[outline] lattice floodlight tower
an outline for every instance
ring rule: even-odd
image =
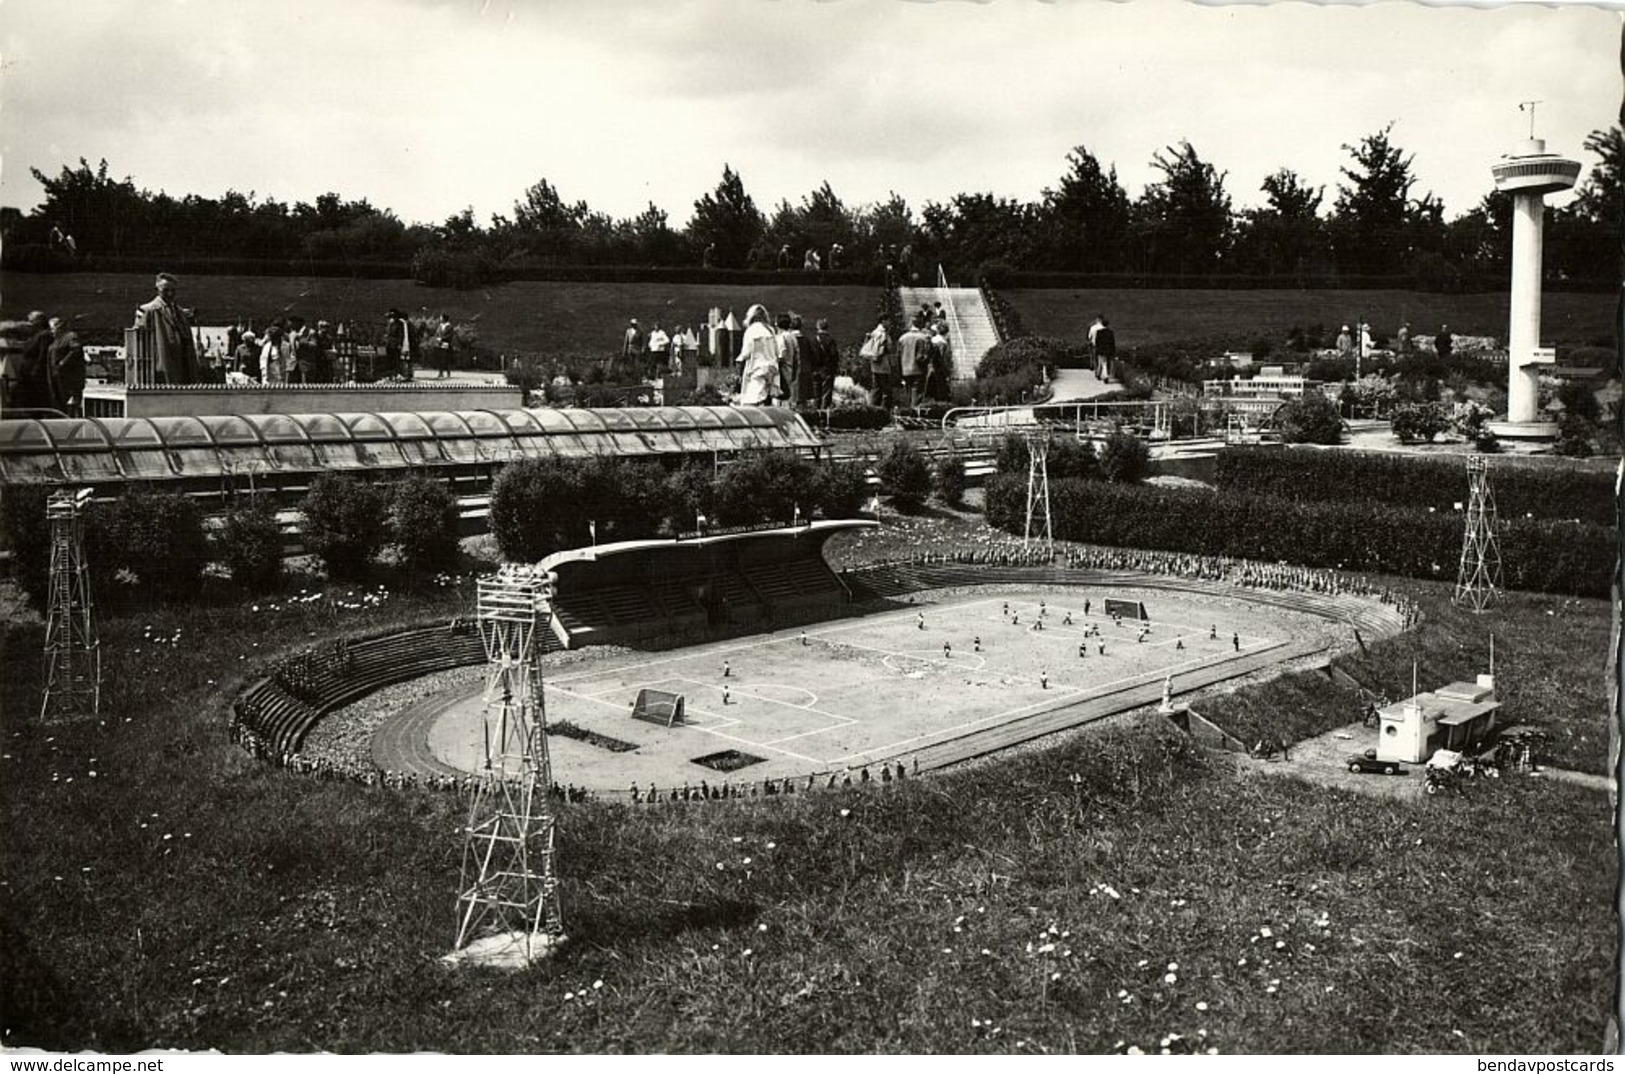
[[[1469,497],[1467,505],[1462,551],[1454,600],[1458,605],[1466,604],[1476,613],[1485,609],[1501,586],[1501,562],[1496,529],[1496,509],[1486,461],[1482,455],[1468,456]]]
[[[984,416],[964,422],[957,428],[977,442],[1000,440],[1009,436],[1021,437],[1027,448],[1029,466],[1024,531],[1024,547],[1030,547],[1035,539],[1035,527],[1041,515],[1043,530],[1042,539],[1046,549],[1053,552],[1053,530],[1051,513],[1047,459],[1053,429],[1038,420],[1030,408],[1018,408],[1010,411],[991,410]]]
[[[93,622],[91,592],[83,548],[81,510],[91,497],[91,489],[53,492],[47,500],[46,511],[51,533],[48,606],[44,651],[45,667],[42,718],[49,721],[94,718],[99,715],[100,653]]]
[[[483,713],[484,767],[472,795],[466,827],[455,946],[448,960],[517,968],[547,957],[563,939],[554,856],[555,824],[548,797],[552,783],[547,743],[539,632],[546,629],[552,589],[550,576],[535,566],[511,565],[478,583],[478,622],[489,664]]]
[[[1053,530],[1051,512],[1047,456],[1051,440],[1051,431],[1046,425],[1026,426],[1019,431],[1028,449],[1029,468],[1024,533],[1024,547],[1030,546],[1034,540],[1034,529],[1037,513],[1041,508],[1043,520],[1043,540],[1045,549],[1053,553]]]

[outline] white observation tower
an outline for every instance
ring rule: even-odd
[[[1496,436],[1527,439],[1555,438],[1555,424],[1538,421],[1538,365],[1555,363],[1555,351],[1541,347],[1541,322],[1544,195],[1571,189],[1577,181],[1581,164],[1546,152],[1544,140],[1532,136],[1491,168],[1497,190],[1508,192],[1513,199],[1513,227],[1508,362],[1508,419],[1489,424]]]

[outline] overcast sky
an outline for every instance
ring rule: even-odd
[[[1201,6],[1169,0],[1106,2],[843,0],[0,0],[0,204],[32,209],[43,195],[29,168],[52,174],[82,156],[149,189],[217,196],[229,189],[303,202],[329,190],[393,209],[408,221],[436,223],[470,205],[482,222],[511,206],[537,178],[618,218],[655,203],[680,227],[730,162],[763,212],[828,182],[849,206],[878,201],[895,189],[914,208],[970,190],[1032,200],[1064,174],[1067,151],[1081,144],[1116,171],[1132,197],[1154,178],[1151,154],[1184,138],[1222,171],[1237,207],[1261,203],[1260,181],[1283,165],[1324,187],[1329,209],[1349,144],[1393,121],[1393,140],[1414,156],[1417,189],[1441,195],[1450,217],[1471,208],[1490,187],[1489,164],[1529,132],[1518,102],[1537,98],[1536,127],[1552,148],[1590,163],[1583,137],[1618,121],[1622,16],[1617,6],[1440,8],[1394,0],[1363,7]]]

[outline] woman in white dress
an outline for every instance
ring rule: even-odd
[[[736,358],[740,376],[740,388],[737,401],[740,405],[771,405],[779,376],[779,345],[773,325],[764,305],[754,304],[747,310],[740,350]]]

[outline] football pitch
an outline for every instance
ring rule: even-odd
[[[1044,714],[1086,706],[1077,723],[1158,700],[1169,678],[1174,695],[1223,677],[1226,664],[1241,672],[1301,651],[1292,641],[1323,631],[1327,624],[1308,615],[1198,594],[1070,589],[1060,592],[995,592],[667,652],[625,654],[544,676],[548,724],[567,724],[624,744],[619,752],[574,736],[548,735],[555,781],[608,790],[639,785],[733,781],[850,772],[969,742]],[[482,751],[481,694],[465,690],[429,726],[426,746],[439,761],[467,772],[479,769]],[[685,721],[670,727],[631,718],[633,703],[643,688],[684,695]],[[1104,607],[1106,596],[1143,601],[1148,619],[1109,616]],[[699,761],[722,754],[722,768]]]

